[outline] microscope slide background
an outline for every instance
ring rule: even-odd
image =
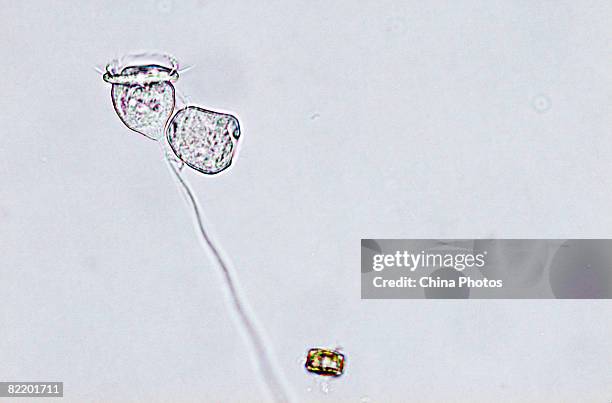
[[[237,113],[243,129],[239,153],[231,169],[214,178],[186,172],[215,234],[238,274],[241,287],[298,402],[609,402],[612,397],[612,302],[608,300],[360,300],[360,238],[612,238],[612,132],[612,60],[610,56],[612,5],[609,1],[259,1],[4,1],[0,2],[2,95],[0,99],[0,283],[0,381],[64,381],[65,402],[255,402],[269,399],[252,357],[231,313],[217,270],[201,247],[185,200],[167,169],[158,144],[126,128],[113,111],[109,86],[93,68],[127,52],[142,50],[166,51],[194,68],[181,76],[176,89],[200,106]],[[300,361],[313,346],[343,347],[347,357],[346,375],[329,381],[328,393]]]

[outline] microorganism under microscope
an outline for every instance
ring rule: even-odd
[[[192,106],[188,106],[178,111],[172,119],[167,130],[168,143],[176,155],[189,166],[205,174],[215,174],[229,167],[236,148],[235,143],[240,135],[240,127],[237,119],[232,115],[215,112]]]
[[[159,82],[142,85],[137,84],[131,85],[113,85],[112,91],[113,103],[118,115],[126,126],[135,131],[153,139],[158,140],[162,137],[165,125],[172,114],[175,102],[174,87],[168,82]],[[156,66],[147,66],[147,68],[159,68]],[[139,71],[144,68],[138,67]]]
[[[332,376],[337,377],[343,374],[345,358],[343,354],[335,350],[330,350],[322,348],[313,348],[308,351],[305,367],[308,371],[323,376]]]
[[[292,402],[292,394],[275,362],[271,348],[239,289],[235,273],[229,261],[224,255],[220,246],[208,231],[208,226],[196,195],[190,186],[182,171],[183,164],[205,174],[216,174],[230,166],[241,133],[237,118],[229,114],[215,112],[193,106],[187,106],[179,110],[168,125],[175,107],[175,89],[172,83],[179,78],[178,63],[174,57],[165,54],[142,53],[120,57],[108,64],[102,78],[113,85],[111,90],[113,103],[118,116],[127,127],[152,139],[161,140],[165,131],[168,142],[160,142],[167,163],[178,184],[185,193],[193,214],[195,226],[223,280],[223,285],[232,302],[231,307],[250,344],[253,356],[257,358],[258,373],[267,374],[262,378],[275,402]]]
[[[166,125],[174,110],[175,104],[175,90],[172,82],[178,79],[177,66],[165,67],[157,64],[121,66],[110,62],[104,75],[104,80],[112,84],[111,95],[115,110],[121,120],[128,128],[154,140],[158,140],[162,138]]]

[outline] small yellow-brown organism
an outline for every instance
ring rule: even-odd
[[[344,364],[344,355],[337,351],[320,348],[313,348],[308,351],[307,358],[305,366],[308,371],[323,376],[333,376],[337,377],[343,374]]]

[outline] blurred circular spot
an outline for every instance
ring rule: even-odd
[[[533,109],[539,113],[543,113],[547,111],[551,108],[551,100],[546,95],[542,94],[537,94],[532,100],[532,105]]]
[[[371,239],[363,239],[361,242],[361,273],[365,273],[373,271],[373,261],[374,255],[381,254],[382,250],[379,244],[375,241]]]
[[[469,298],[470,290],[466,285],[459,287],[459,280],[461,277],[465,277],[462,273],[452,268],[439,268],[430,274],[429,276],[433,281],[443,283],[450,280],[454,281],[455,287],[434,286],[425,288],[425,295],[427,299],[465,299]]]
[[[570,240],[561,245],[553,258],[550,268],[549,281],[552,291],[556,298],[576,299],[587,298],[612,298],[612,240]]]

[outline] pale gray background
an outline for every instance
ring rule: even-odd
[[[130,402],[263,401],[266,397],[251,364],[243,340],[230,319],[216,273],[198,244],[186,206],[162,161],[157,145],[123,126],[112,109],[109,87],[92,68],[128,51],[146,49],[168,51],[195,68],[180,79],[178,87],[205,106],[237,112],[243,127],[242,151],[232,170],[215,178],[188,174],[227,253],[231,256],[245,292],[270,338],[287,378],[300,401],[357,402],[365,396],[376,402],[609,402],[612,397],[611,301],[360,301],[360,238],[435,238],[512,237],[557,238],[612,237],[611,132],[612,63],[610,57],[612,6],[609,1],[302,1],[189,1],[0,2],[2,92],[0,99],[0,284],[0,380],[64,380],[65,402]],[[309,347],[338,345],[347,351],[347,373],[323,393],[299,362]]]

